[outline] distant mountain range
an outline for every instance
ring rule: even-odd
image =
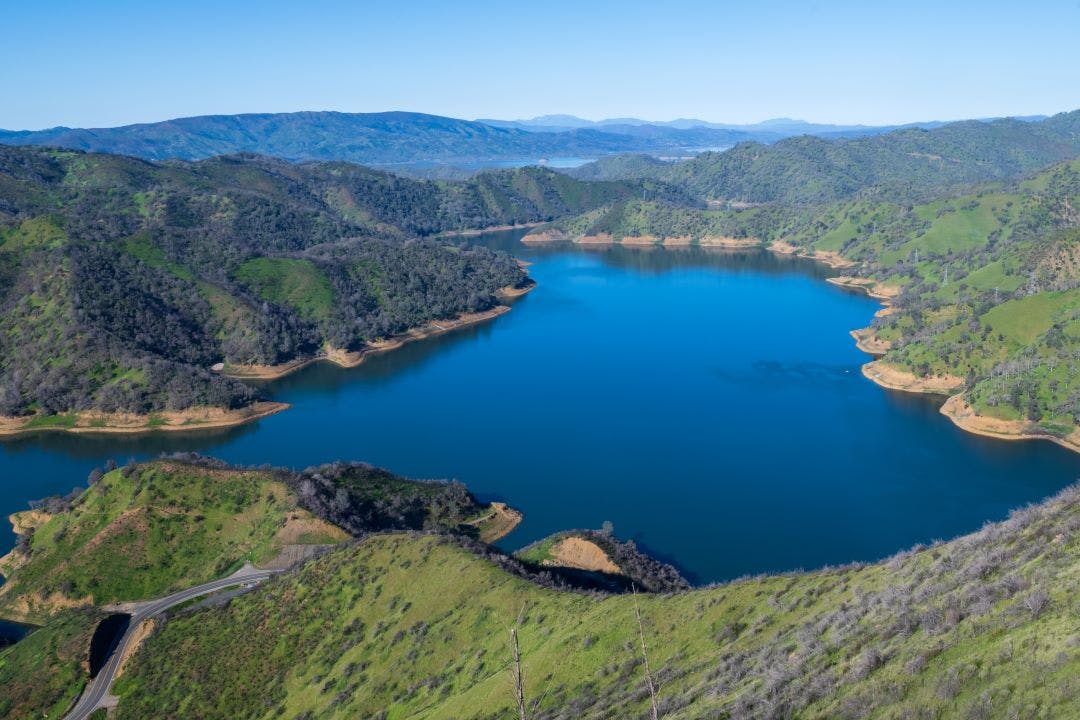
[[[196,160],[219,155],[249,152],[293,160],[341,160],[405,170],[457,167],[471,169],[529,164],[557,158],[595,158],[618,153],[644,153],[659,156],[688,156],[706,150],[722,150],[744,141],[771,143],[792,135],[812,134],[824,137],[873,135],[896,127],[822,125],[787,119],[772,120],[754,125],[725,125],[689,119],[653,123],[629,117],[595,122],[567,115],[553,115],[521,121],[480,120],[471,121],[418,113],[398,112],[373,113],[299,112],[293,113],[200,116],[109,128],[55,128],[37,131],[0,131],[0,143],[11,145],[41,145],[129,155],[152,160],[175,159]],[[920,123],[917,127],[932,128],[943,123]]]
[[[897,125],[848,125],[813,123],[789,118],[777,118],[751,124],[727,124],[685,118],[668,121],[651,121],[634,118],[615,118],[592,121],[570,115],[557,114],[540,116],[530,119],[508,121],[504,120],[482,119],[477,121],[498,127],[521,129],[536,132],[557,132],[586,129],[600,129],[607,132],[621,132],[624,128],[643,127],[665,128],[675,130],[706,130],[736,132],[760,141],[771,141],[798,135],[839,136],[850,136],[876,134],[902,128],[915,127],[928,129],[947,124],[941,121],[931,121]]]
[[[558,132],[587,129],[599,129],[605,132],[611,132],[632,134],[629,128],[663,128],[682,131],[696,130],[701,131],[707,130],[739,133],[741,139],[749,139],[761,142],[771,142],[792,136],[809,135],[828,138],[876,135],[895,130],[913,128],[932,129],[949,123],[945,121],[930,121],[888,125],[851,125],[816,123],[788,118],[777,118],[751,124],[728,124],[685,118],[668,121],[651,121],[634,118],[615,118],[592,121],[571,115],[556,114],[535,117],[531,119],[510,121],[489,119],[481,119],[477,121],[498,127],[520,129],[535,132]],[[1039,121],[1048,117],[1041,115],[1012,118],[1023,121]]]

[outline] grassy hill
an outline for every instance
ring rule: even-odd
[[[1080,486],[967,536],[901,553],[882,562],[735,580],[725,584],[670,593],[611,594],[574,589],[469,539],[486,513],[459,485],[411,482],[367,466],[338,464],[297,472],[234,469],[206,459],[170,459],[107,474],[68,509],[56,508],[31,535],[29,559],[11,575],[12,594],[69,583],[93,590],[95,602],[159,593],[227,572],[236,560],[269,557],[284,542],[333,542],[345,535],[320,519],[336,514],[361,542],[345,543],[227,602],[172,610],[130,659],[114,690],[120,698],[116,718],[507,718],[516,716],[509,629],[518,634],[530,719],[647,717],[650,700],[640,646],[644,634],[662,718],[1026,718],[1055,720],[1080,713],[1080,631],[1075,622],[1080,585]],[[9,718],[56,716],[86,683],[88,641],[102,615],[94,607],[53,611],[42,628],[0,652],[0,713]],[[588,538],[624,567],[634,548],[597,534],[572,531],[552,539]],[[535,562],[553,546],[542,542],[521,554]]]
[[[68,605],[100,605],[117,601],[151,598],[224,576],[245,562],[269,563],[285,545],[341,542],[350,536],[301,507],[295,492],[276,474],[264,471],[239,472],[179,462],[162,461],[110,471],[65,508],[62,504],[54,513],[31,511],[21,520],[32,528],[2,567],[6,582],[0,587],[0,614],[39,620]]]
[[[201,458],[177,458],[124,467],[107,473],[80,495],[69,499],[52,499],[39,508],[13,517],[21,537],[17,548],[0,562],[5,584],[0,585],[0,616],[40,621],[69,606],[98,606],[112,602],[153,598],[230,574],[246,562],[262,565],[273,562],[282,550],[299,545],[334,544],[372,532],[390,530],[442,530],[476,538],[483,534],[489,508],[478,503],[461,484],[412,481],[368,465],[342,463],[317,467],[298,473],[281,470],[243,470]]]
[[[0,651],[0,716],[7,718],[58,717],[80,693],[88,678],[90,639],[104,614],[99,607],[112,602],[153,598],[230,574],[244,562],[282,567],[305,556],[304,546],[342,544],[370,533],[408,530],[447,533],[468,542],[510,531],[517,519],[502,506],[482,506],[459,483],[412,481],[361,463],[335,463],[297,472],[274,469],[240,469],[206,458],[185,455],[108,471],[80,495],[48,499],[33,510],[12,516],[21,537],[17,549],[0,560],[0,616],[43,623],[23,640]]]
[[[787,240],[812,251],[833,250],[859,263],[852,274],[868,277],[882,285],[902,289],[895,311],[874,321],[874,335],[891,346],[883,361],[921,377],[950,375],[963,378],[968,402],[982,415],[1030,424],[1029,432],[1065,437],[1080,423],[1080,383],[1074,358],[1080,339],[1076,290],[1080,280],[1075,263],[1080,218],[1073,209],[1080,200],[1080,161],[1068,161],[1021,182],[987,187],[909,207],[881,201],[854,201],[828,208],[811,219],[792,224]]]
[[[59,718],[76,701],[85,685],[88,671],[88,650],[96,627],[105,614],[93,609],[66,610],[47,625],[32,632],[22,641],[0,651],[0,686],[5,689],[0,695],[0,717],[24,720],[44,718]]]
[[[644,683],[635,606],[639,606],[663,718],[1065,718],[1079,714],[1080,642],[1075,621],[1077,609],[1080,496],[1075,488],[968,537],[904,553],[878,564],[827,569],[801,574],[757,577],[676,595],[600,596],[545,589],[511,575],[444,538],[385,534],[327,555],[224,606],[170,619],[142,648],[115,689],[121,698],[117,717],[290,718],[515,718],[508,628],[518,626],[527,696],[533,718],[646,717],[649,699]]]

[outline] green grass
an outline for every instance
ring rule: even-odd
[[[991,232],[1002,226],[996,214],[1003,211],[1009,196],[1001,194],[987,194],[972,200],[964,198],[951,201],[938,201],[914,209],[918,216],[932,224],[922,237],[908,244],[908,250],[916,247],[925,252],[943,254],[948,251],[959,251],[971,249],[985,244]],[[952,210],[938,214],[944,207]]]
[[[969,274],[966,279],[967,283],[978,290],[988,291],[996,289],[1005,294],[1012,293],[1024,284],[1024,279],[1020,272],[1010,272],[1011,268],[1007,270],[1003,261],[999,260],[990,263]]]
[[[1005,302],[995,307],[983,315],[982,320],[992,328],[993,332],[1002,334],[1010,341],[1020,346],[1030,345],[1041,335],[1047,331],[1061,314],[1067,311],[1080,309],[1080,289],[1064,292],[1048,292]]]
[[[250,288],[263,299],[292,307],[306,317],[317,320],[328,318],[334,310],[334,295],[330,282],[323,272],[310,260],[280,258],[256,258],[243,263],[234,274],[235,279]]]
[[[551,551],[559,538],[552,536],[527,547],[515,554],[515,556],[526,562],[532,563],[538,565],[551,558]]]
[[[547,717],[587,718],[642,717],[648,711],[636,635],[635,602],[640,604],[652,667],[662,678],[661,705],[664,718],[957,718],[986,717],[1063,718],[1080,714],[1080,630],[1075,623],[1075,599],[1080,588],[1080,537],[1070,530],[1080,516],[1080,495],[1074,490],[998,527],[879,564],[752,579],[670,596],[615,596],[604,598],[542,588],[513,576],[442,538],[385,534],[336,551],[227,605],[172,620],[144,646],[117,687],[119,718],[442,718],[508,718],[514,716],[507,630],[518,617],[527,695]],[[989,700],[992,713],[979,714]]]
[[[141,465],[127,475],[121,470],[110,472],[78,499],[71,510],[54,516],[34,531],[29,562],[9,574],[0,597],[0,615],[20,616],[27,610],[31,619],[47,618],[53,607],[38,601],[55,593],[71,599],[91,598],[95,604],[154,597],[221,576],[244,560],[264,561],[273,557],[282,544],[276,537],[288,514],[310,515],[297,507],[295,495],[267,472],[228,472],[163,461]]]
[[[43,250],[61,247],[67,240],[67,233],[48,215],[27,219],[18,225],[8,229],[0,229],[0,252],[8,252],[13,253],[31,250]]]
[[[194,274],[187,268],[168,259],[163,250],[152,242],[149,232],[144,231],[126,239],[123,243],[123,247],[126,252],[141,260],[152,267],[166,270],[178,278],[189,281],[194,280]]]
[[[77,421],[77,415],[73,413],[68,414],[46,415],[38,415],[33,417],[25,425],[26,429],[68,428],[74,427]]]
[[[38,720],[42,718],[60,718],[80,694],[87,681],[82,665],[87,656],[90,641],[97,623],[104,616],[90,609],[64,612],[44,627],[35,630],[18,643],[0,651],[0,716],[9,720]]]

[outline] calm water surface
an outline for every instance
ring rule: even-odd
[[[249,427],[198,437],[103,438],[40,436],[0,445],[0,513],[24,509],[29,499],[70,490],[107,459],[146,458],[165,451],[196,450],[234,462],[301,467],[337,459],[365,460],[413,477],[460,479],[483,499],[505,499],[525,512],[526,521],[501,544],[511,550],[559,529],[614,523],[616,533],[679,565],[696,581],[878,558],[915,544],[971,531],[1018,506],[1044,498],[1080,477],[1080,457],[1046,442],[1006,443],[964,434],[938,414],[936,401],[882,390],[862,377],[858,367],[869,358],[856,350],[847,331],[868,324],[877,303],[822,282],[828,271],[803,261],[761,253],[735,254],[690,250],[525,248],[518,232],[483,239],[528,260],[539,287],[492,323],[411,345],[349,371],[319,364],[267,387],[273,397],[294,407]],[[12,537],[5,529],[0,549],[10,548]]]

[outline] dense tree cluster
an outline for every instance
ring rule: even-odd
[[[297,494],[302,505],[316,515],[358,537],[368,533],[390,530],[456,530],[466,521],[484,509],[461,483],[441,481],[416,481],[403,478],[388,471],[362,463],[346,463],[342,462],[308,469],[301,473],[288,473],[283,476],[285,481]]]
[[[604,587],[621,591],[637,590],[657,593],[690,590],[690,584],[674,566],[660,561],[641,551],[633,540],[622,541],[613,535],[610,530],[598,530],[577,529],[557,533],[522,549],[519,554],[528,558],[531,549],[570,537],[582,538],[598,546],[624,574],[624,578],[609,578],[612,582]],[[586,574],[569,572],[570,577]]]
[[[0,145],[0,415],[55,414],[88,409],[145,413],[207,405],[234,408],[250,403],[256,395],[248,386],[209,371],[214,364],[274,364],[321,352],[325,346],[351,350],[437,319],[493,308],[498,289],[525,283],[525,275],[510,256],[422,237],[450,230],[547,220],[639,194],[640,182],[585,183],[539,168],[483,173],[465,182],[416,181],[342,163],[297,165],[255,156],[220,157],[196,163],[153,163],[117,156]]]

